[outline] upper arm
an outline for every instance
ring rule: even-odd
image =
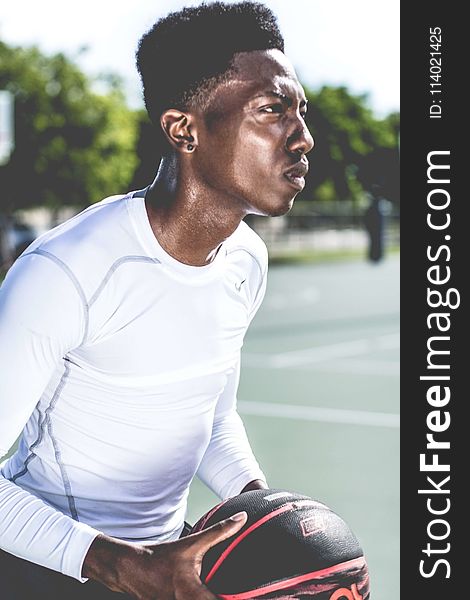
[[[243,250],[242,255],[245,261],[244,267],[250,274],[249,284],[251,289],[251,305],[248,312],[248,326],[256,314],[264,298],[267,284],[268,256],[267,250],[264,243],[261,239],[257,238],[256,252],[248,251],[244,248],[237,248],[237,250]],[[236,409],[237,399],[237,394],[240,378],[240,369],[241,363],[239,355],[235,364],[228,374],[227,382],[221,395],[218,400],[215,415],[216,420],[226,415]]]
[[[256,253],[252,254],[253,260],[253,269],[254,271],[253,276],[256,283],[256,287],[253,296],[253,300],[249,316],[249,323],[253,319],[263,300],[265,295],[267,283],[268,261],[268,254],[266,246],[262,240],[258,238],[257,242]]]
[[[10,270],[0,290],[0,457],[7,452],[18,436],[27,421],[58,364],[68,351],[81,343],[86,327],[86,308],[70,275],[56,262],[47,257],[37,254],[31,254],[20,258]]]
[[[261,279],[258,286],[250,312],[249,317],[249,322],[251,322],[258,310],[264,298],[266,290],[267,284],[267,267],[261,275]]]
[[[227,381],[224,389],[218,399],[216,407],[214,422],[224,417],[236,409],[237,399],[237,393],[240,376],[240,359],[239,357],[233,368],[229,371]]]

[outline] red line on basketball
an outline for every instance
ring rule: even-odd
[[[225,600],[277,599],[354,600],[368,600],[370,596],[368,568],[363,551],[356,537],[344,520],[327,506],[305,495],[286,490],[272,489],[246,492],[224,501],[203,516],[192,529],[192,533],[202,530],[240,511],[246,511],[248,516],[246,524],[233,536],[211,548],[204,556],[200,578],[214,594]]]

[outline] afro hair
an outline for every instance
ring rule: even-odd
[[[144,101],[150,118],[158,128],[161,114],[169,108],[188,109],[194,102],[208,97],[218,84],[230,76],[234,54],[241,52],[275,49],[284,52],[284,42],[275,16],[269,8],[257,2],[246,1],[234,4],[217,2],[184,8],[180,11],[171,13],[156,22],[152,28],[140,38],[136,56],[136,65],[142,80]]]

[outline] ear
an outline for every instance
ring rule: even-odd
[[[197,137],[195,124],[193,116],[175,109],[168,109],[161,115],[160,122],[162,128],[170,145],[177,151],[187,153],[191,153],[197,145]]]

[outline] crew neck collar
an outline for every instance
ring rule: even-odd
[[[206,265],[200,266],[190,265],[180,262],[168,253],[160,244],[151,226],[147,211],[144,197],[131,195],[127,200],[129,211],[133,217],[140,240],[148,254],[157,259],[171,270],[171,272],[176,273],[186,278],[205,279],[211,276],[217,272],[224,261],[227,253],[223,242],[212,262]]]

